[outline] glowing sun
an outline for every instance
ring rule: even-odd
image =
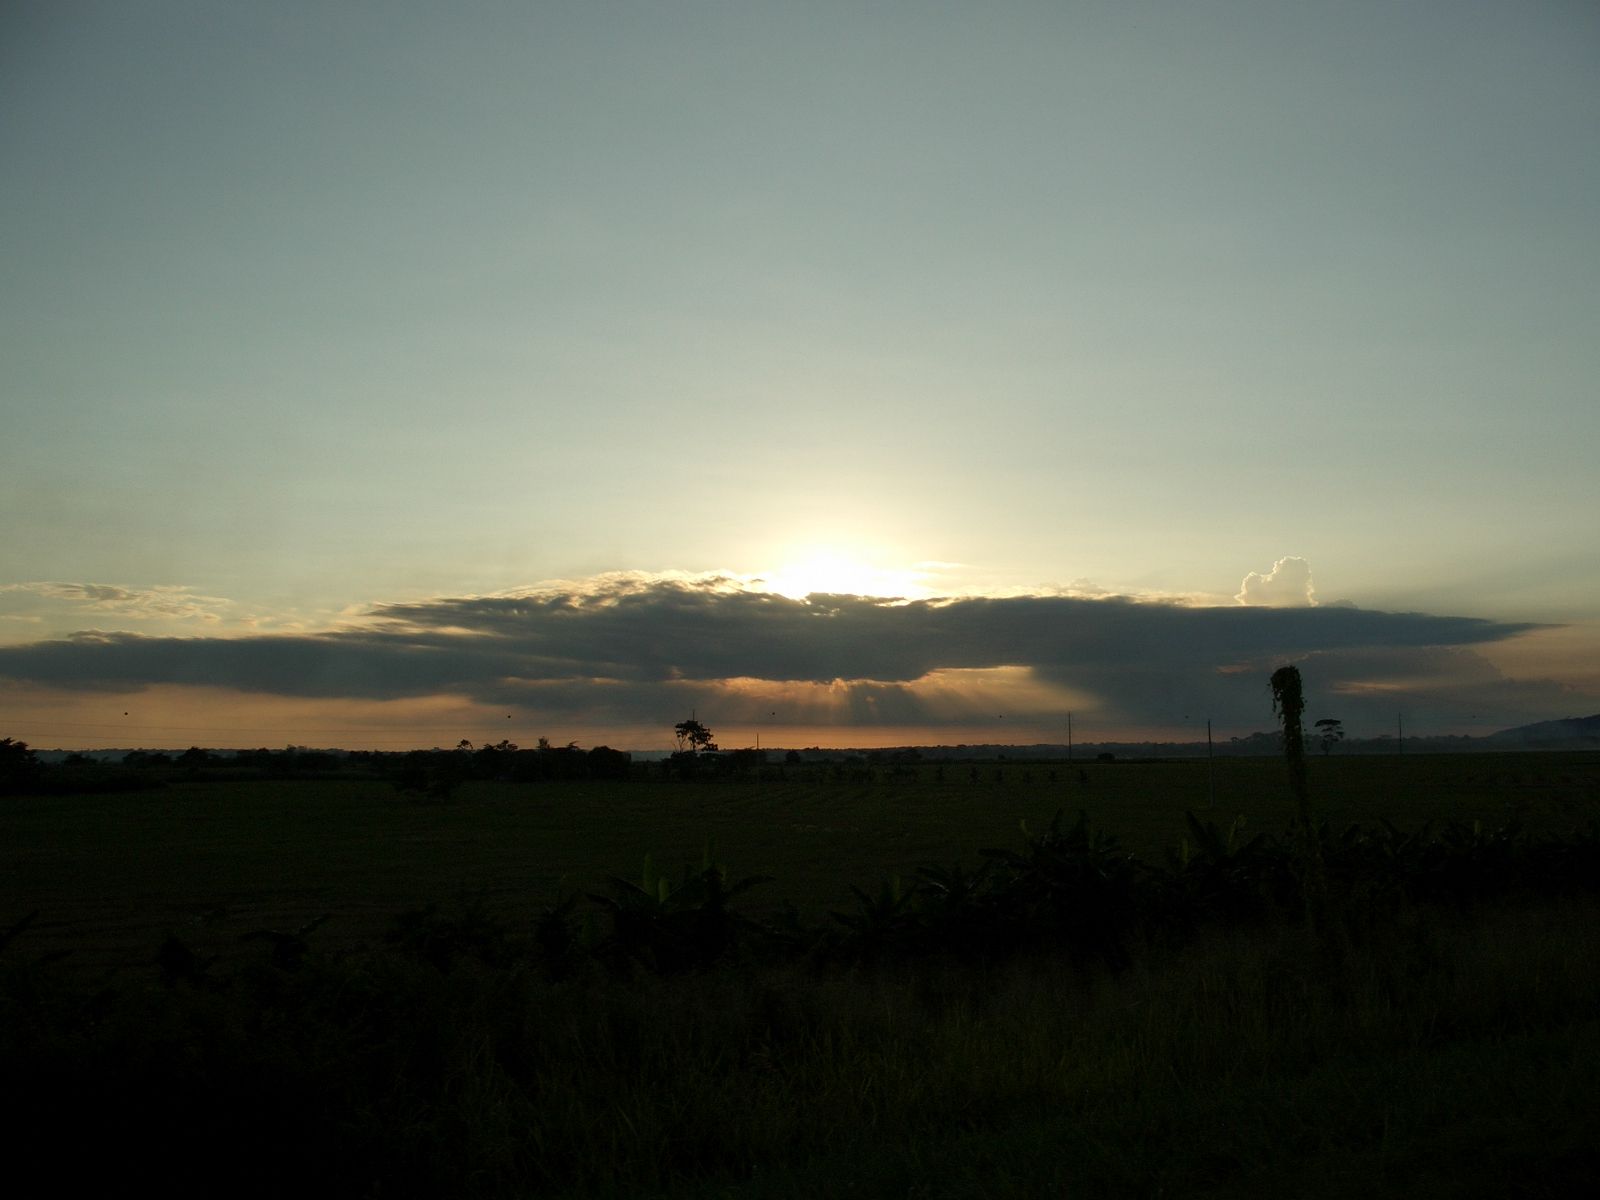
[[[924,581],[923,572],[908,568],[891,568],[848,553],[831,550],[813,550],[789,559],[781,568],[762,577],[767,588],[776,593],[798,599],[814,594],[824,593],[914,599],[932,595]]]

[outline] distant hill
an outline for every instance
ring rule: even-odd
[[[1512,744],[1530,746],[1570,745],[1575,746],[1600,745],[1600,713],[1586,717],[1576,717],[1540,722],[1499,731],[1489,735],[1483,740],[1500,744]]]

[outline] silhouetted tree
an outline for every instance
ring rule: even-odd
[[[35,753],[25,742],[8,738],[0,739],[0,794],[12,791],[19,791],[35,782],[40,774],[40,766]]]
[[[687,749],[692,752],[715,751],[717,748],[713,740],[712,732],[696,719],[692,718],[677,724],[674,728],[676,738],[680,750]]]
[[[192,769],[211,765],[214,761],[214,757],[210,751],[196,746],[192,746],[177,758],[177,764]]]
[[[1343,740],[1345,736],[1341,721],[1337,719],[1325,718],[1314,722],[1325,757],[1330,751],[1332,746]]]
[[[471,775],[472,759],[460,750],[447,751],[435,749],[430,751],[415,750],[403,755],[391,780],[397,792],[438,801],[447,801],[452,798],[457,787]]]
[[[595,746],[587,754],[589,777],[596,779],[627,779],[629,774],[631,765],[631,757],[628,753],[605,746]]]
[[[538,755],[545,779],[585,779],[589,773],[588,755],[580,749],[575,741],[559,747],[553,746],[545,739],[540,739]]]
[[[480,778],[493,779],[508,775],[519,748],[507,739],[502,739],[498,744],[483,743],[473,754],[474,772]]]
[[[727,754],[718,762],[722,772],[728,775],[747,776],[758,773],[766,761],[764,752],[751,748],[737,749]]]

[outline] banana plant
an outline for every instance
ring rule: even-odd
[[[1284,847],[1264,832],[1244,839],[1245,818],[1237,815],[1225,833],[1213,822],[1199,820],[1193,812],[1185,812],[1187,831],[1176,852],[1169,852],[1165,877],[1169,891],[1166,907],[1168,919],[1188,928],[1207,918],[1259,918],[1273,905],[1292,903],[1295,890],[1288,854]]]
[[[703,855],[699,872],[686,871],[684,882],[675,888],[668,876],[657,870],[653,856],[647,853],[639,882],[610,877],[610,895],[590,894],[590,898],[611,918],[610,950],[614,962],[630,961],[657,971],[673,971],[709,965],[732,950],[741,934],[755,927],[748,921],[730,911],[729,902],[756,886],[771,880],[769,876],[751,876],[730,883],[725,867],[713,861],[709,845]]]
[[[533,942],[538,961],[549,974],[556,978],[564,977],[585,948],[582,934],[573,932],[572,916],[581,897],[581,893],[573,892],[564,894],[558,889],[554,899],[538,911],[533,922]]]
[[[853,884],[849,889],[858,903],[854,912],[831,911],[830,915],[845,931],[839,949],[849,958],[859,961],[872,961],[892,950],[911,950],[916,922],[912,910],[915,891],[905,887],[899,875],[881,878],[876,894],[872,894]]]
[[[291,931],[283,931],[263,928],[241,934],[239,941],[263,941],[272,944],[271,959],[273,966],[283,969],[293,969],[299,966],[309,951],[307,936],[333,917],[331,913],[324,913]]]
[[[1091,828],[1083,812],[1070,829],[1063,830],[1059,810],[1045,830],[1035,835],[1023,825],[1024,847],[1021,852],[991,849],[981,852],[996,863],[1004,879],[995,896],[1008,918],[1028,939],[1059,946],[1077,957],[1101,960],[1116,968],[1128,963],[1127,938],[1137,922],[1142,890],[1140,864],[1110,836]]]
[[[986,860],[975,870],[969,871],[959,864],[948,866],[925,865],[917,868],[917,914],[929,943],[964,958],[983,958],[1001,950],[1010,939],[1002,922],[997,921],[992,886],[995,875],[995,864]]]

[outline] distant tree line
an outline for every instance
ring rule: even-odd
[[[497,780],[526,783],[556,780],[622,780],[630,776],[632,755],[602,745],[584,751],[574,741],[559,747],[540,737],[536,749],[526,750],[507,740],[475,747],[467,738],[460,741],[454,749],[415,750],[400,756],[397,763],[391,763],[390,776],[398,792],[419,794],[438,799],[449,799],[459,785],[470,780]]]

